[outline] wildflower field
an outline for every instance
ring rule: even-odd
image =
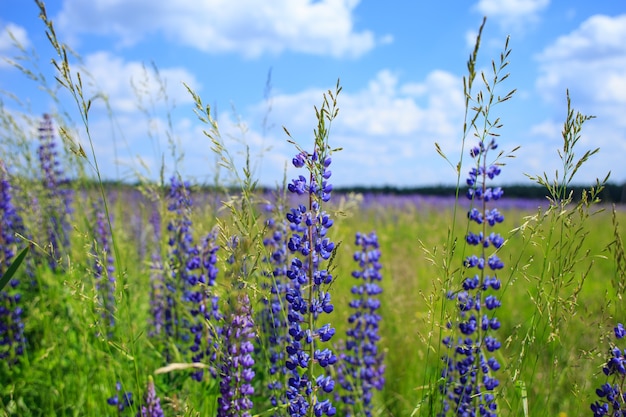
[[[293,164],[301,173],[272,190],[259,187],[249,164],[238,166],[222,139],[211,110],[192,90],[197,112],[221,168],[231,173],[234,183],[192,184],[176,171],[162,173],[160,182],[138,180],[136,185],[102,182],[89,134],[90,100],[84,97],[81,75],[71,66],[67,47],[58,41],[40,3],[50,42],[57,52],[57,83],[73,97],[86,138],[73,138],[64,115],[30,115],[37,137],[29,137],[13,114],[0,106],[0,352],[0,416],[537,416],[626,415],[623,381],[626,375],[624,315],[626,280],[626,258],[622,242],[626,219],[623,208],[601,200],[608,173],[598,173],[600,180],[578,196],[570,192],[578,168],[599,151],[578,148],[588,117],[576,112],[567,95],[568,113],[564,115],[563,146],[554,153],[563,162],[561,171],[528,178],[545,187],[545,199],[527,201],[506,197],[507,158],[514,157],[516,145],[497,135],[502,122],[495,114],[516,91],[508,86],[509,40],[489,72],[477,74],[475,65],[480,43],[480,30],[464,82],[467,122],[459,128],[459,153],[446,156],[434,143],[457,184],[457,196],[443,197],[366,195],[333,191],[333,153],[332,121],[341,115],[341,84],[327,91],[314,110],[318,122],[309,143],[292,139],[285,124],[285,139],[294,144]]]

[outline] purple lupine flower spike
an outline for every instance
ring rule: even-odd
[[[330,377],[327,367],[334,365],[338,359],[330,349],[320,349],[320,334],[324,332],[327,342],[332,335],[327,324],[317,327],[322,315],[330,313],[333,309],[327,289],[333,278],[330,272],[323,268],[323,262],[329,259],[334,249],[334,243],[325,236],[333,223],[326,212],[322,211],[322,204],[330,199],[332,187],[329,183],[331,158],[326,155],[320,158],[319,151],[327,151],[316,149],[311,155],[301,152],[293,159],[294,167],[307,167],[310,174],[309,181],[302,174],[287,187],[291,193],[308,196],[308,207],[302,204],[292,208],[286,217],[290,224],[290,236],[287,246],[293,256],[287,267],[286,276],[292,281],[285,297],[288,304],[288,315],[290,343],[286,348],[287,358],[285,364],[291,374],[286,392],[289,415],[293,417],[303,417],[308,415],[312,407],[315,416],[333,416],[337,411],[328,399],[321,399],[323,393],[333,392],[334,383]],[[318,363],[324,372],[311,380],[309,368]]]
[[[202,241],[201,245],[197,248],[196,255],[190,259],[188,265],[194,265],[196,280],[195,286],[190,288],[187,294],[187,298],[190,302],[189,308],[193,321],[190,325],[190,330],[192,334],[192,344],[190,349],[192,353],[191,360],[195,362],[201,362],[206,359],[214,363],[216,356],[216,346],[219,329],[207,328],[206,322],[216,323],[222,319],[218,306],[218,298],[212,291],[218,274],[217,261],[217,252],[219,248],[216,243],[217,235],[217,229],[213,229]],[[201,381],[204,375],[204,370],[200,369],[191,374],[193,379]],[[211,366],[210,371],[214,376],[216,370]]]
[[[475,271],[465,278],[460,291],[448,294],[449,298],[457,301],[458,321],[454,324],[449,322],[449,328],[457,327],[458,335],[444,338],[443,342],[449,353],[444,357],[445,367],[441,374],[444,379],[442,390],[445,396],[442,415],[478,415],[490,417],[497,417],[497,407],[494,390],[500,384],[495,374],[501,367],[494,354],[502,345],[493,333],[501,326],[495,314],[501,303],[496,292],[502,287],[496,272],[505,266],[496,254],[505,242],[499,234],[487,231],[505,219],[496,208],[490,208],[488,203],[500,199],[504,193],[500,187],[494,188],[489,186],[488,181],[493,180],[501,171],[500,165],[487,163],[488,152],[497,148],[496,140],[491,140],[488,144],[481,142],[469,152],[477,164],[470,170],[467,182],[469,188],[466,195],[473,205],[468,212],[469,221],[478,225],[479,233],[469,230],[466,236],[466,243],[477,248],[477,253],[469,256],[464,260],[464,266],[468,272]]]
[[[137,416],[138,417],[164,417],[164,413],[161,407],[160,402],[160,398],[157,396],[153,378],[149,376],[146,394],[145,393],[144,402]]]
[[[3,291],[0,291],[0,360],[6,361],[10,365],[16,364],[24,351],[26,341],[24,335],[24,324],[22,320],[23,311],[20,305],[21,295],[18,291],[19,280],[14,276]],[[12,202],[12,188],[7,174],[0,160],[0,278],[4,275],[16,254],[21,243],[15,233],[23,233],[23,223]]]
[[[596,389],[596,393],[599,399],[590,405],[594,417],[609,416],[621,416],[626,406],[626,396],[624,390],[624,383],[626,380],[626,349],[623,350],[615,345],[610,351],[610,356],[602,368],[603,372],[607,377],[607,381],[600,388]],[[626,331],[622,323],[618,323],[614,330],[615,337],[618,341],[622,339],[626,336]]]
[[[353,312],[348,319],[351,327],[346,332],[347,338],[344,351],[340,354],[340,365],[338,371],[338,380],[345,393],[339,397],[344,404],[343,413],[346,417],[361,415],[372,417],[372,389],[382,390],[384,383],[384,373],[383,354],[378,350],[377,343],[380,338],[378,329],[381,318],[377,311],[380,307],[378,295],[382,293],[382,289],[378,284],[382,279],[380,258],[381,254],[376,234],[372,232],[368,235],[357,233],[355,243],[362,248],[353,255],[360,268],[351,275],[362,283],[354,285],[351,291],[355,298],[349,303]]]
[[[47,222],[44,226],[44,230],[46,230],[51,252],[49,264],[54,271],[59,267],[58,261],[69,246],[69,234],[71,230],[69,220],[72,210],[73,191],[68,187],[69,181],[64,175],[58,153],[55,138],[52,118],[48,114],[44,114],[43,119],[38,129],[40,142],[38,153],[43,178],[43,184],[45,192],[45,204],[42,208],[44,211],[43,215]]]
[[[247,294],[242,294],[237,298],[234,312],[229,316],[228,321],[223,327],[222,334],[224,341],[224,357],[220,366],[220,391],[221,395],[218,399],[218,417],[250,417],[253,404],[251,398],[254,393],[252,383],[255,373],[252,369],[255,362],[253,358],[254,346],[252,342],[256,336],[251,311],[250,302]]]
[[[161,219],[158,211],[154,210],[149,221],[153,227],[155,243],[157,243],[152,253],[150,267],[150,311],[149,324],[150,326],[149,337],[161,337],[165,323],[165,317],[166,299],[164,270],[159,242],[161,242]]]
[[[278,219],[281,212],[280,202],[278,205],[270,205],[267,209],[272,212],[266,223],[268,234],[263,243],[268,252],[268,257],[264,261],[270,264],[271,271],[266,272],[267,280],[264,286],[270,294],[263,301],[263,309],[260,313],[258,321],[260,325],[262,334],[266,337],[266,348],[270,363],[268,372],[269,376],[267,386],[271,404],[275,407],[287,403],[284,390],[286,383],[287,368],[285,366],[285,348],[290,342],[290,337],[287,331],[287,318],[285,296],[290,286],[290,281],[286,278],[287,264],[287,222],[282,215],[282,220]]]
[[[184,292],[189,288],[187,281],[188,272],[186,267],[188,254],[193,251],[190,214],[192,202],[189,191],[189,184],[183,182],[177,177],[173,175],[168,196],[168,211],[174,214],[167,226],[168,236],[168,267],[164,276],[165,289],[163,319],[163,332],[162,337],[167,338],[179,337],[183,333],[185,325],[182,315],[182,301]],[[169,352],[165,352],[165,356],[169,362]],[[181,342],[176,339],[176,343]]]
[[[171,180],[168,209],[174,216],[167,226],[169,237],[168,241],[169,251],[168,258],[169,270],[164,279],[165,302],[163,312],[163,337],[169,338],[176,337],[180,351],[186,354],[192,362],[200,362],[206,358],[213,359],[215,354],[214,344],[216,334],[211,330],[217,326],[206,326],[206,320],[219,320],[218,299],[212,290],[218,273],[216,265],[218,247],[215,243],[217,230],[210,232],[199,245],[194,244],[192,232],[191,210],[192,204],[189,184],[174,176]],[[204,372],[200,369],[190,374],[194,380],[202,381]],[[169,359],[169,352],[165,351],[165,357]]]

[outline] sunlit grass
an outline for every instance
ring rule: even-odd
[[[73,138],[65,116],[54,115],[65,150],[58,159],[75,177],[71,185],[75,193],[67,248],[54,253],[41,226],[50,218],[40,211],[47,198],[38,178],[34,150],[20,124],[6,108],[0,107],[3,134],[0,144],[9,179],[15,182],[15,201],[26,227],[18,247],[30,246],[30,253],[18,271],[27,345],[17,364],[0,363],[0,416],[73,416],[136,415],[149,378],[153,378],[167,416],[215,416],[220,378],[211,374],[198,383],[189,379],[189,369],[216,367],[212,361],[189,364],[178,341],[151,338],[151,289],[155,255],[161,258],[165,274],[177,273],[176,267],[168,263],[168,223],[177,216],[169,210],[167,175],[162,171],[158,184],[141,178],[138,185],[103,186],[89,133],[91,99],[85,97],[79,72],[75,72],[66,46],[57,40],[52,22],[43,16],[57,59],[55,63],[61,85],[72,94],[90,146],[83,146]],[[568,191],[577,168],[598,151],[591,149],[575,160],[573,151],[584,123],[590,119],[571,110],[568,96],[567,134],[561,154],[564,164],[560,179],[542,175],[534,179],[545,187],[547,199],[534,202],[537,209],[519,208],[501,209],[507,221],[498,229],[507,242],[498,252],[506,267],[499,274],[502,283],[499,337],[501,341],[498,398],[500,416],[584,415],[595,398],[595,388],[603,382],[601,370],[609,346],[607,336],[614,325],[624,319],[624,252],[620,238],[626,231],[626,212],[601,204],[596,195],[608,177],[574,201]],[[435,416],[441,411],[442,338],[453,313],[445,294],[459,288],[464,277],[463,261],[466,256],[467,204],[451,198],[420,205],[390,203],[393,197],[365,204],[361,195],[336,193],[326,209],[335,221],[330,233],[337,247],[331,261],[334,340],[345,338],[350,308],[355,233],[377,232],[382,258],[380,348],[385,354],[385,387],[373,395],[374,416]],[[217,230],[219,275],[214,290],[224,309],[243,292],[249,296],[254,311],[260,311],[269,297],[271,269],[266,260],[271,254],[262,242],[267,232],[266,222],[273,214],[264,207],[277,199],[258,189],[248,153],[244,167],[239,167],[223,142],[211,109],[190,89],[218,164],[236,184],[221,185],[218,173],[211,191],[191,185],[193,206],[188,208],[195,242],[212,230]],[[468,64],[468,76],[464,81],[467,117],[459,147],[465,152],[474,136],[496,134],[500,119],[491,122],[495,105],[508,101],[514,90],[500,98],[492,89],[507,78],[494,67],[493,83],[474,72],[480,37]],[[112,330],[105,323],[94,272],[94,204],[103,203],[110,221],[115,267],[115,325]],[[253,415],[287,415],[285,405],[273,407],[266,396],[269,373],[268,342],[262,334],[256,345],[256,373]],[[339,83],[315,111],[323,134],[333,118],[318,110],[340,106]],[[117,393],[116,383],[122,384],[119,393],[133,392],[134,403],[120,413],[106,401]],[[460,159],[449,163],[462,200],[464,174]],[[281,222],[294,199],[282,196],[275,205]],[[505,69],[510,52],[507,39],[499,68]],[[216,341],[216,363],[226,354],[220,340]],[[222,325],[206,320],[205,331]],[[307,144],[297,144],[294,153],[307,149]],[[57,261],[58,268],[51,269],[49,260]],[[29,115],[30,124],[37,124],[37,117]],[[13,165],[7,155],[18,155]]]

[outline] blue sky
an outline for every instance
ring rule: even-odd
[[[321,104],[322,94],[341,80],[340,113],[331,130],[331,146],[344,148],[334,156],[333,183],[339,186],[364,185],[404,187],[455,183],[455,172],[434,150],[437,141],[454,162],[458,159],[463,120],[462,78],[466,73],[466,63],[483,16],[487,16],[478,67],[490,75],[490,61],[500,56],[506,37],[510,36],[510,78],[500,86],[499,95],[516,88],[514,99],[494,109],[504,125],[499,142],[504,151],[522,146],[500,175],[503,183],[524,183],[528,174],[554,173],[560,167],[557,152],[562,145],[561,130],[566,111],[565,89],[569,89],[574,108],[598,117],[586,124],[577,154],[598,146],[601,150],[580,173],[577,183],[589,183],[611,171],[612,182],[626,182],[626,4],[622,1],[481,0],[469,1],[278,0],[188,0],[166,1],[142,0],[48,0],[46,6],[60,40],[70,45],[83,61],[73,60],[76,69],[91,76],[90,93],[105,92],[114,112],[113,126],[102,103],[95,100],[91,113],[93,139],[99,165],[104,177],[132,181],[137,174],[157,178],[162,160],[167,175],[175,169],[165,129],[171,116],[171,136],[185,159],[176,167],[185,177],[208,183],[214,176],[215,158],[182,82],[190,86],[216,110],[222,136],[240,165],[243,140],[252,149],[255,172],[261,183],[270,186],[282,181],[284,166],[294,153],[281,126],[285,126],[303,147],[310,147],[315,120],[313,106]],[[0,57],[12,58],[18,55],[8,31],[29,51],[36,51],[42,72],[53,81],[52,54],[35,2],[0,0]],[[26,108],[15,103],[6,92],[19,97],[34,115],[65,110],[74,116],[77,140],[87,146],[74,105],[63,92],[58,105],[17,70],[0,59],[0,83],[5,109],[19,115]],[[167,101],[160,95],[152,64],[165,82]],[[271,70],[271,88],[267,94],[266,81]],[[148,114],[138,107],[143,102]]]

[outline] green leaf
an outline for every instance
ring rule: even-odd
[[[28,246],[22,250],[8,268],[6,272],[0,279],[0,290],[2,290],[14,275],[20,265],[23,261],[28,252],[29,248]]]

